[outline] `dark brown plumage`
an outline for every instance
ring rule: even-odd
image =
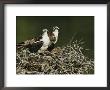
[[[18,49],[23,47],[24,48],[28,48],[31,53],[35,53],[36,52],[42,47],[43,43],[43,41],[38,41],[42,38],[41,34],[39,37],[35,37],[29,40],[27,40],[23,42],[17,44],[16,47]]]

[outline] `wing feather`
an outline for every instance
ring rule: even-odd
[[[41,41],[31,44],[26,45],[26,49],[27,47],[31,53],[35,53],[36,52],[42,47],[43,43],[44,42]]]
[[[52,42],[51,45],[46,49],[51,52],[54,48],[55,46],[54,42],[53,44]]]

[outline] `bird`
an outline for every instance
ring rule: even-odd
[[[38,51],[38,52],[42,52],[46,50],[47,50],[48,47],[50,43],[50,39],[48,35],[48,31],[49,30],[45,29],[42,31],[44,32],[41,39],[40,38],[40,42],[43,42],[43,44],[39,50]]]
[[[58,39],[59,30],[58,32],[59,28],[58,26],[54,26],[53,28],[53,32],[52,33],[48,33],[49,39],[50,39],[50,43],[47,49],[47,50],[51,52],[54,48],[56,43],[57,43]]]
[[[50,40],[47,33],[48,30],[47,29],[43,29],[43,34],[38,37],[35,37],[30,40],[27,40],[23,42],[19,43],[15,46],[17,46],[17,48],[19,48],[23,47],[28,48],[31,53],[42,52],[46,50],[47,50],[48,47],[50,43]]]

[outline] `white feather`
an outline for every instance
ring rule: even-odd
[[[47,50],[48,47],[50,43],[50,40],[48,36],[47,31],[45,31],[42,36],[42,39],[39,40],[44,42],[43,43],[43,44],[39,51],[42,51],[40,52]]]

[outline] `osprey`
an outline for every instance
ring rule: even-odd
[[[27,40],[24,42],[17,44],[17,48],[23,47],[28,48],[31,53],[40,52],[47,50],[48,47],[50,43],[50,40],[47,33],[48,30],[47,29],[43,29],[43,33],[42,36],[37,37],[39,38],[35,37],[33,39],[29,40]]]
[[[49,30],[45,29],[42,31],[44,32],[42,36],[42,37],[39,42],[43,42],[43,43],[41,47],[38,51],[39,52],[41,52],[47,50],[48,47],[50,43],[50,39],[47,32]]]
[[[52,51],[54,47],[57,42],[58,38],[58,35],[59,31],[58,33],[59,28],[56,26],[54,27],[53,28],[53,32],[52,33],[48,33],[49,39],[50,39],[50,43],[47,49],[48,51]]]

